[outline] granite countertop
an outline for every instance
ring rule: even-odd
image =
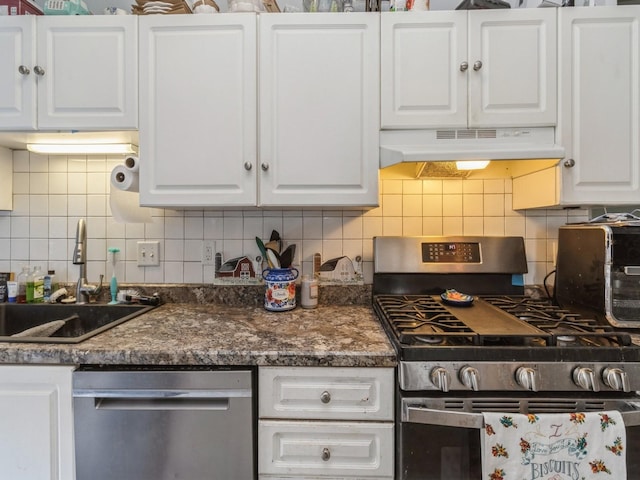
[[[299,308],[286,312],[269,312],[259,306],[238,306],[218,304],[169,303],[77,344],[0,343],[0,363],[39,364],[170,365],[247,365],[373,367],[396,366],[396,355],[383,329],[369,305],[336,306],[320,305],[317,309],[307,310]]]

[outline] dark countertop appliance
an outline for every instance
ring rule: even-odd
[[[375,237],[374,242],[373,306],[399,356],[396,425],[397,439],[396,478],[404,480],[478,479],[481,475],[480,430],[483,425],[482,412],[552,413],[620,410],[625,420],[629,452],[640,446],[640,395],[640,348],[632,342],[632,336],[595,316],[585,316],[575,311],[554,305],[550,300],[526,296],[522,277],[527,270],[524,240],[519,237],[450,236],[446,237]],[[629,455],[627,459],[629,478],[640,478],[640,460]],[[459,301],[445,293],[451,289],[470,295],[472,301]]]
[[[640,221],[616,221],[610,222],[566,225],[559,229],[557,268],[556,275],[556,296],[559,304],[566,308],[579,311],[584,314],[596,316],[604,322],[620,328],[640,328]]]

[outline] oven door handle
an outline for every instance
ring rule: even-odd
[[[451,427],[476,429],[481,430],[484,426],[484,416],[480,413],[470,413],[432,409],[414,406],[405,406],[402,421],[410,423],[424,424]],[[620,411],[626,427],[635,427],[640,426],[640,410]]]

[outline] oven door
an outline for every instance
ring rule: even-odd
[[[398,450],[396,479],[403,480],[478,480],[482,477],[480,433],[484,423],[482,412],[531,413],[552,413],[618,410],[622,413],[627,432],[627,470],[628,478],[640,479],[640,456],[634,454],[640,447],[640,400],[623,400],[540,398],[401,398],[400,411],[398,429]]]

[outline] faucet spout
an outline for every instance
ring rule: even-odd
[[[100,284],[96,286],[89,284],[86,277],[86,252],[87,238],[86,223],[84,219],[79,219],[76,231],[75,245],[73,255],[72,263],[79,266],[79,276],[76,287],[76,303],[81,304],[90,303],[90,295],[97,295],[101,291],[102,285],[103,275],[100,276]]]
[[[72,263],[78,265],[84,265],[86,262],[86,251],[85,246],[87,241],[86,224],[85,219],[79,219],[77,226],[76,232],[75,245],[73,254],[73,258]]]

